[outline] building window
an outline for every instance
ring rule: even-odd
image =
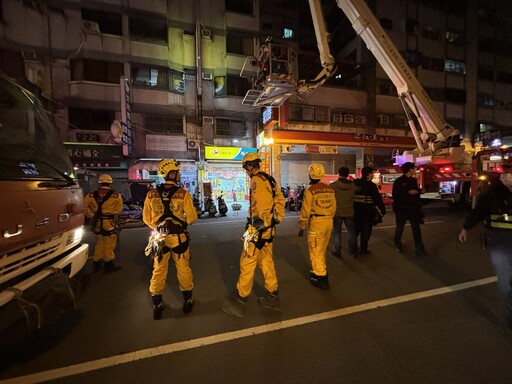
[[[394,29],[393,28],[393,22],[391,19],[385,18],[380,18],[380,25],[381,25],[383,29],[390,30]]]
[[[477,98],[477,103],[478,107],[488,108],[492,108],[495,106],[495,102],[494,98],[492,94],[480,93],[478,93]]]
[[[283,39],[291,39],[295,38],[295,33],[294,29],[285,27],[284,29],[283,27]]]
[[[417,20],[416,19],[408,18],[406,21],[405,25],[406,29],[406,33],[410,35],[418,35],[419,31],[419,25]]]
[[[129,23],[129,29],[130,37],[136,40],[142,40],[163,43],[168,43],[168,29],[166,20],[161,18],[138,15],[130,16]]]
[[[94,60],[77,60],[71,62],[71,80],[76,81],[92,81],[96,82],[118,84],[120,77],[124,74],[123,69],[123,63],[118,63]]]
[[[87,9],[81,9],[81,14],[82,20],[87,21],[92,21],[97,23],[99,27],[101,33],[110,34],[115,35],[122,36],[122,26],[121,15],[116,13]]]
[[[406,50],[408,51],[403,52],[403,56],[407,64],[412,68],[417,68],[420,64],[422,60],[422,54],[416,51]]]
[[[450,88],[446,88],[445,91],[445,101],[448,102],[461,103],[465,103],[466,101],[466,92],[465,90]]]
[[[330,123],[329,111],[329,107],[317,106],[308,106],[291,104],[290,107],[290,121],[301,122],[326,123]]]
[[[377,79],[377,94],[383,95],[396,96],[397,96],[397,93],[396,88],[390,80],[386,79]]]
[[[428,25],[424,25],[423,27],[422,25],[421,33],[422,37],[434,40],[440,40],[441,38],[441,33],[439,30]]]
[[[444,72],[445,68],[445,60],[440,58],[436,58],[425,56],[423,56],[422,59],[421,64],[424,69],[429,70],[440,72]]]
[[[227,53],[235,54],[239,54],[247,56],[254,56],[254,40],[253,36],[232,32],[228,32],[226,39],[226,49]]]
[[[184,93],[185,89],[184,77],[184,73],[167,68],[155,67],[132,66],[132,84],[136,86],[160,89],[180,93]]]
[[[226,0],[225,3],[225,7],[226,11],[231,12],[241,13],[243,14],[252,15],[253,13],[253,0]]]
[[[68,111],[69,117],[69,123],[72,128],[77,128],[83,130],[105,131],[109,131],[112,124],[115,119],[115,115],[113,111],[99,110],[75,108],[70,107]]]
[[[494,69],[490,68],[482,67],[478,67],[478,76],[480,80],[483,80],[494,81]]]
[[[496,78],[497,82],[512,84],[512,75],[511,73],[501,72],[497,72],[496,74]]]
[[[162,133],[179,134],[183,134],[183,117],[179,116],[161,115],[162,116],[154,115],[146,115],[144,118],[144,128],[151,133]]]
[[[248,79],[237,76],[219,76],[214,78],[215,90],[215,96],[245,96],[250,87]]]
[[[459,46],[463,46],[464,42],[462,38],[462,34],[459,32],[448,30],[446,31],[445,32],[445,40],[450,44]]]
[[[244,121],[219,118],[215,118],[215,134],[218,136],[223,136],[244,138],[246,137],[247,131],[246,126]]]
[[[446,59],[444,63],[444,68],[445,72],[455,73],[462,74],[466,74],[465,65],[465,63],[453,60]]]
[[[443,88],[433,88],[425,87],[425,90],[429,96],[433,101],[444,101],[445,93]]]

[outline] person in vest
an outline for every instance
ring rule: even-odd
[[[190,267],[190,236],[187,230],[187,226],[193,224],[198,218],[190,193],[177,185],[181,181],[180,167],[179,163],[171,159],[164,159],[158,163],[158,174],[165,179],[165,183],[148,192],[143,209],[143,222],[163,238],[163,246],[160,253],[153,255],[153,270],[149,288],[153,304],[153,317],[156,321],[161,318],[165,306],[162,296],[166,282],[170,259],[174,261],[176,268],[177,280],[184,299],[183,311],[186,315],[191,312],[194,304],[192,292],[194,287],[192,271]]]
[[[338,173],[339,177],[337,181],[333,182],[330,186],[334,190],[336,201],[336,212],[333,221],[332,241],[333,245],[332,251],[331,253],[334,257],[341,258],[342,242],[341,234],[343,222],[344,222],[348,233],[348,252],[354,257],[356,257],[356,242],[354,218],[354,211],[353,202],[355,191],[355,187],[354,182],[348,179],[349,173],[349,169],[346,167],[340,167]]]
[[[273,177],[260,170],[261,157],[257,154],[249,152],[243,157],[242,164],[244,169],[251,180],[250,193],[250,203],[248,213],[246,229],[243,237],[244,245],[240,259],[240,275],[237,283],[235,296],[224,303],[222,310],[227,314],[243,318],[247,300],[252,290],[255,271],[257,266],[261,269],[264,279],[266,295],[258,298],[258,303],[267,309],[280,310],[280,302],[278,294],[278,282],[273,257],[273,240],[275,233],[275,225],[283,220],[285,208],[285,199],[279,187]]]
[[[393,202],[393,210],[395,214],[396,223],[394,241],[397,252],[402,253],[403,251],[401,240],[406,222],[409,221],[410,223],[415,245],[415,249],[416,255],[422,257],[426,256],[421,231],[420,224],[423,224],[424,215],[421,209],[421,203],[420,198],[421,190],[418,185],[416,178],[414,176],[416,171],[415,164],[411,162],[407,162],[401,165],[402,175],[394,181],[392,190]]]
[[[315,163],[310,165],[308,170],[310,182],[310,186],[305,191],[299,222],[299,236],[303,236],[306,226],[308,229],[308,245],[309,253],[312,269],[310,273],[310,280],[311,284],[324,290],[329,289],[328,275],[326,264],[325,254],[330,238],[333,226],[333,220],[336,210],[336,200],[333,188],[320,181],[324,175],[324,167],[320,164]]]
[[[114,262],[115,256],[114,250],[118,239],[117,215],[123,210],[123,206],[122,195],[110,188],[113,181],[111,176],[107,174],[101,174],[98,180],[100,186],[97,190],[86,195],[84,199],[84,213],[87,218],[92,220],[92,228],[96,238],[96,243],[93,258],[93,272],[98,272],[104,267],[104,272],[113,272],[119,270],[121,266],[116,266]]]
[[[491,186],[478,197],[475,207],[465,221],[458,237],[460,242],[465,242],[467,238],[467,231],[476,226],[480,221],[484,221],[486,229],[485,237],[486,239],[486,246],[490,247],[491,260],[496,273],[498,290],[504,301],[507,313],[506,316],[507,327],[512,328],[512,164],[503,164],[503,172],[500,176],[500,181]]]
[[[356,230],[356,238],[360,236],[360,254],[365,255],[372,254],[368,248],[368,244],[371,237],[373,226],[373,215],[374,209],[376,206],[384,217],[386,209],[377,187],[375,183],[373,183],[373,169],[370,167],[363,167],[361,171],[361,178],[355,180],[354,211],[354,218]]]

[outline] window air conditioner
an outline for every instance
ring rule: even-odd
[[[95,33],[100,34],[100,29],[98,23],[93,21],[83,20],[82,23],[82,31],[90,33]]]
[[[344,123],[346,123],[353,124],[355,120],[354,119],[354,115],[352,114],[344,114],[343,119],[344,117]]]
[[[363,125],[367,124],[366,123],[366,116],[361,115],[357,115],[355,120],[356,124]]]
[[[389,125],[389,117],[388,115],[380,114],[379,116],[378,114],[378,119],[381,125]]]
[[[213,124],[214,122],[214,118],[210,116],[203,116],[203,125],[208,124]]]
[[[202,79],[205,80],[212,80],[213,78],[213,77],[212,73],[204,72],[202,72]]]
[[[338,113],[334,113],[332,116],[332,123],[338,124],[343,122],[342,115]]]
[[[188,149],[198,149],[199,147],[199,142],[198,140],[188,139],[187,141],[187,145]]]

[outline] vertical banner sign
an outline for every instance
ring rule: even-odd
[[[131,113],[130,90],[130,86],[128,77],[124,76],[120,76],[121,110],[121,121],[122,131],[123,155],[128,156],[132,154],[133,150],[133,142],[131,128]]]

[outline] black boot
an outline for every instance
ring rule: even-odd
[[[104,271],[108,273],[114,272],[120,270],[121,268],[121,267],[114,264],[114,260],[113,262],[112,260],[105,263]]]
[[[327,275],[323,276],[319,276],[311,272],[310,275],[310,281],[312,285],[319,288],[323,290],[327,290],[331,287],[329,287],[328,277]]]
[[[93,261],[93,273],[96,273],[100,272],[103,267],[102,262],[101,260],[97,261]]]
[[[154,295],[156,296],[152,296],[153,306],[153,320],[157,320],[161,319],[163,310],[165,306],[161,295]]]
[[[194,305],[194,303],[192,295],[192,291],[191,290],[189,291],[182,291],[183,297],[184,298],[183,311],[186,315],[187,314],[191,312]]]

